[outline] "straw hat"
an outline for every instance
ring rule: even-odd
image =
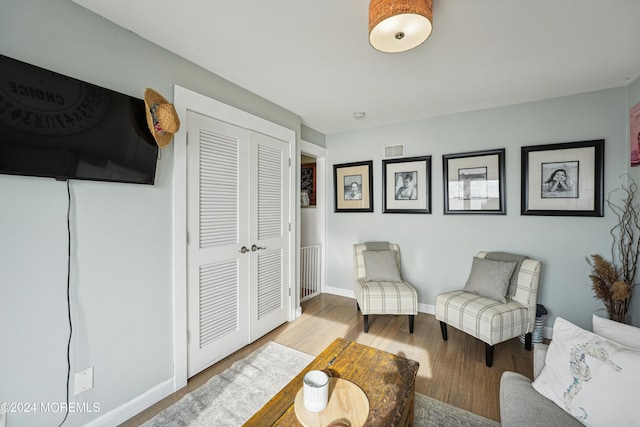
[[[163,96],[151,88],[146,88],[144,95],[144,100],[146,108],[146,116],[149,129],[156,142],[159,147],[163,148],[170,144],[174,134],[179,130],[180,124],[179,118],[173,105],[168,102]]]

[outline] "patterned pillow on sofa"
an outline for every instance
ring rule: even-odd
[[[559,317],[555,321],[553,329],[553,338],[549,346],[542,371],[532,384],[535,390],[555,403],[586,426],[637,426],[640,418],[640,408],[637,403],[636,389],[640,381],[640,351],[621,345],[591,332],[582,329]]]

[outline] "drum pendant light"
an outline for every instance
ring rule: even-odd
[[[369,7],[369,40],[372,47],[382,52],[389,53],[403,52],[415,48],[426,40],[432,32],[432,0],[371,0]]]

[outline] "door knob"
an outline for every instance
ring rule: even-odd
[[[245,246],[244,246],[238,251],[243,254],[249,252],[249,249]]]
[[[260,247],[254,244],[253,244],[251,248],[251,251],[263,250],[267,248],[265,247]]]

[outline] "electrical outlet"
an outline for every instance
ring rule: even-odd
[[[0,411],[0,427],[6,427],[7,425],[7,413],[2,411]]]
[[[77,395],[93,388],[93,381],[94,367],[92,366],[84,370],[76,373],[75,372],[74,381],[74,395],[78,396]]]

